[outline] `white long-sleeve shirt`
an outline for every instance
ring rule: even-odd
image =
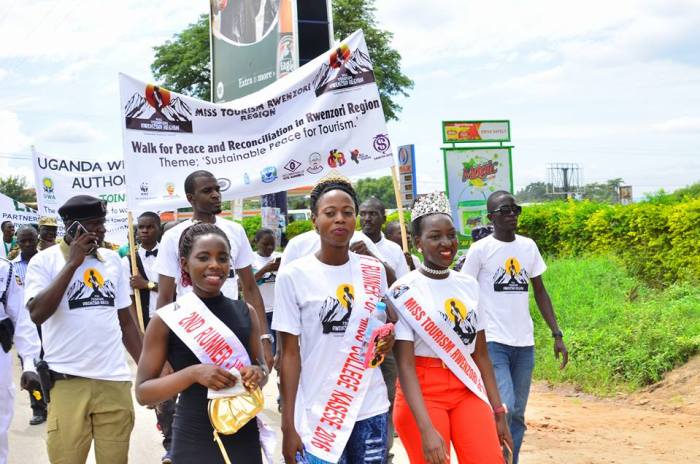
[[[10,271],[11,263],[5,259],[0,259],[0,298],[7,290],[7,296],[5,304],[0,303],[0,321],[9,318],[14,326],[14,342],[16,349],[23,361],[24,371],[34,371],[34,359],[39,357],[41,348],[41,344],[36,327],[31,321],[28,310],[24,307],[22,299],[22,289],[18,284],[13,271]]]

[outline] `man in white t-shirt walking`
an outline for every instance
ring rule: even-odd
[[[554,341],[554,352],[557,359],[562,355],[560,369],[564,368],[568,361],[568,353],[563,340],[563,335],[558,325],[552,304],[541,277],[547,268],[534,241],[515,233],[519,216],[522,210],[510,193],[505,191],[497,191],[490,195],[487,201],[488,216],[494,227],[494,233],[472,244],[461,271],[477,279],[480,287],[480,308],[486,316],[486,336],[489,354],[492,362],[502,400],[507,406],[510,429],[514,444],[514,463],[518,463],[518,455],[526,428],[524,416],[529,393],[534,365],[534,337],[533,322],[530,316],[528,290],[531,283],[539,311],[551,330]]]
[[[53,385],[41,385],[50,392],[47,425],[47,451],[51,462],[84,463],[94,439],[95,460],[99,464],[127,463],[129,441],[134,422],[134,413],[131,392],[131,373],[126,361],[123,343],[133,359],[138,362],[141,349],[140,335],[128,309],[130,305],[129,282],[116,252],[99,246],[105,234],[106,201],[86,195],[71,197],[58,211],[67,230],[63,242],[38,254],[31,260],[26,274],[25,301],[33,322],[42,325],[44,359],[50,372]]]
[[[184,184],[186,196],[193,209],[193,217],[175,226],[163,235],[154,270],[159,274],[158,286],[159,292],[157,305],[158,309],[174,301],[176,294],[180,296],[192,291],[191,285],[183,285],[179,254],[179,241],[183,232],[194,223],[201,222],[214,224],[225,232],[231,245],[231,272],[221,292],[228,298],[237,299],[238,293],[237,276],[240,281],[245,301],[255,308],[261,327],[263,345],[265,358],[268,368],[272,366],[273,359],[272,346],[272,336],[269,332],[263,301],[252,271],[254,254],[243,227],[238,223],[217,217],[221,212],[221,197],[219,184],[213,174],[207,171],[199,170],[188,175]]]

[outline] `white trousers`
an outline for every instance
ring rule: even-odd
[[[0,348],[0,464],[6,464],[8,460],[8,453],[9,449],[8,438],[8,433],[13,415],[14,406],[15,388],[12,379],[13,357],[13,352],[6,353]]]

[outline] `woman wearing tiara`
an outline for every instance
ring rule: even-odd
[[[386,387],[379,369],[364,369],[363,344],[368,319],[375,305],[387,289],[386,276],[383,266],[376,258],[349,253],[349,243],[355,229],[358,204],[356,194],[347,178],[332,173],[319,182],[312,191],[310,197],[312,220],[321,240],[320,250],[286,264],[278,274],[275,291],[276,308],[273,317],[272,328],[278,332],[282,347],[281,372],[283,451],[285,462],[332,463],[358,464],[366,462],[385,463],[389,404]],[[379,353],[387,353],[393,347],[393,334],[383,338]]]
[[[396,281],[389,292],[391,302],[400,314],[396,329],[396,346],[394,351],[398,362],[400,382],[394,408],[394,424],[412,464],[420,463],[441,464],[450,461],[450,442],[454,447],[460,464],[475,463],[482,464],[503,463],[503,456],[499,444],[512,448],[512,441],[506,420],[506,411],[500,399],[485,340],[483,318],[478,309],[479,287],[474,278],[449,270],[458,249],[457,233],[451,217],[449,203],[442,191],[421,196],[416,202],[412,211],[412,230],[416,247],[422,252],[425,261],[416,270]]]

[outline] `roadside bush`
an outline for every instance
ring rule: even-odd
[[[287,241],[300,234],[308,231],[313,229],[313,223],[309,220],[297,220],[287,225],[286,232]]]
[[[255,233],[262,227],[261,220],[261,216],[249,216],[247,217],[243,217],[241,224],[245,231],[248,239],[252,244],[254,239]]]
[[[573,200],[528,206],[524,209],[519,222],[519,232],[534,239],[544,254],[564,257],[581,255],[615,253],[629,271],[654,287],[663,287],[680,280],[700,281],[700,198],[677,203],[643,202],[625,206]]]

